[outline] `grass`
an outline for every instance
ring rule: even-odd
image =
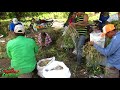
[[[73,52],[68,49],[62,49],[58,46],[57,45],[57,41],[60,37],[62,33],[61,29],[55,30],[53,29],[55,28],[48,28],[50,29],[46,29],[46,32],[50,34],[52,38],[53,42],[53,44],[48,48],[44,50],[39,50],[38,54],[37,55],[37,59],[40,60],[44,58],[52,57],[55,56],[56,58],[56,60],[61,61],[62,61],[67,65],[71,72],[72,76],[72,78],[78,78],[86,76],[87,77],[86,75],[83,75],[82,69],[83,71],[86,70],[85,67],[85,65],[80,66],[82,67],[77,66],[76,59],[74,57],[76,56],[71,53]],[[89,16],[89,20],[92,21],[98,19],[99,15],[99,14],[94,15],[94,13],[92,16],[92,13],[90,18]],[[9,19],[5,19],[7,20],[2,20],[1,19],[2,23],[6,23],[4,24],[3,25],[4,29],[5,27],[7,31],[7,26],[9,23],[7,22],[11,20]],[[63,19],[58,18],[57,20],[63,22],[67,21],[66,20],[66,18],[61,18]],[[27,27],[30,23],[29,21],[27,22],[23,22]],[[28,20],[30,19],[32,19],[28,17],[24,18]],[[0,58],[6,58],[6,54],[4,57],[4,55]],[[109,14],[111,15],[115,13],[116,12]],[[4,52],[3,54],[5,54]]]

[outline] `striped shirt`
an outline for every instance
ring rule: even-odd
[[[81,26],[83,27],[79,26],[76,28],[76,30],[79,34],[80,35],[86,35],[87,33],[87,27]],[[83,21],[84,19],[84,15],[80,15],[82,16],[76,18],[76,22]]]

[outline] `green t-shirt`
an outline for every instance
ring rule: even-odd
[[[32,72],[35,68],[36,64],[35,52],[36,54],[38,51],[38,47],[33,39],[27,38],[23,36],[18,36],[18,37],[14,39],[9,41],[7,44],[6,48],[7,52],[8,55],[11,60],[11,67],[15,69],[15,70],[19,70],[20,72],[20,74]]]

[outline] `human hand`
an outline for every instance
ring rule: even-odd
[[[93,46],[94,45],[94,41],[91,41],[90,40],[89,45]]]
[[[73,23],[74,26],[77,26],[79,24],[77,23]]]
[[[72,26],[76,26],[77,23],[71,23]]]

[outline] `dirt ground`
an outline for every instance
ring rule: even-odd
[[[8,59],[0,59],[0,68],[8,68],[10,65],[10,60]]]
[[[67,61],[63,62],[68,66],[66,67],[69,67],[71,74],[71,78],[88,78],[88,75],[86,69],[85,70],[84,65],[79,66],[75,65],[76,61],[72,59],[68,59],[71,61]],[[0,68],[6,68],[10,67],[10,60],[6,59],[0,59]],[[37,75],[37,71],[35,69],[34,74],[34,78],[41,78]]]

